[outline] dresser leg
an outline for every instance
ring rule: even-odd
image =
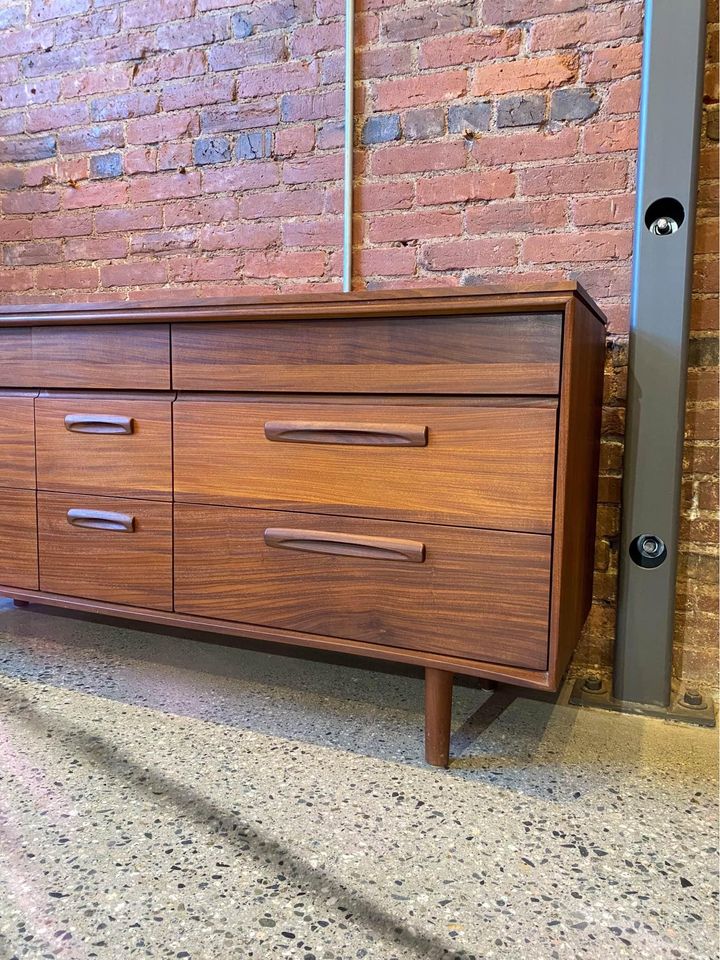
[[[454,675],[450,672],[432,668],[425,668],[425,757],[428,764],[441,767],[447,767],[449,762],[449,754],[453,685]]]
[[[15,607],[25,607],[29,606],[29,601],[18,599],[14,599],[13,602]]]

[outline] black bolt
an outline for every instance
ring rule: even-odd
[[[584,682],[584,688],[587,692],[596,693],[600,692],[602,688],[602,681],[600,677],[593,675],[587,677]]]
[[[694,688],[690,690],[686,690],[683,697],[683,703],[688,706],[698,707],[703,705],[703,698],[700,692]]]

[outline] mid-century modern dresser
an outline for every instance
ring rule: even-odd
[[[558,689],[590,606],[605,330],[602,315],[576,283],[556,283],[535,287],[494,287],[136,304],[0,307],[0,592],[22,605],[31,601],[136,621],[350,653],[422,666],[426,677],[426,757],[433,765],[448,763],[453,674],[473,675],[545,690]]]

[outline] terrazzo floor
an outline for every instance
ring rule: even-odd
[[[718,835],[715,731],[603,713],[471,686],[456,688],[452,767],[446,772],[422,764],[422,683],[418,678],[224,647],[71,619],[0,601],[0,960],[20,958],[134,958],[352,960],[613,958],[717,960]]]

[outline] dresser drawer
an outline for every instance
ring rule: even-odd
[[[172,508],[170,504],[131,500],[38,493],[40,589],[48,592],[166,610],[172,610]]]
[[[25,490],[0,489],[0,585],[37,590],[38,584],[36,497],[35,491]]]
[[[288,513],[178,504],[175,508],[175,610],[179,612],[540,669],[545,669],[547,656],[550,537],[499,533],[467,529]]]
[[[114,389],[168,389],[170,383],[169,327],[165,325],[139,325],[58,326],[16,327],[0,329],[0,383],[8,387]]]
[[[561,314],[499,315],[358,319],[353,322],[334,320],[174,324],[172,342],[174,388],[187,390],[268,391],[357,393],[462,394],[553,394],[558,392],[562,322]]]
[[[35,449],[34,404],[33,396],[10,395],[0,393],[0,487],[5,487],[35,489]]]
[[[96,398],[89,394],[86,398],[39,398],[36,402],[37,457],[38,485],[40,489],[112,496],[170,500],[172,495],[172,429],[170,400],[139,400]]]
[[[230,400],[179,400],[174,406],[175,494],[176,500],[435,522],[544,533],[551,531],[556,419],[556,406],[484,405],[420,405],[344,403],[257,402]]]

